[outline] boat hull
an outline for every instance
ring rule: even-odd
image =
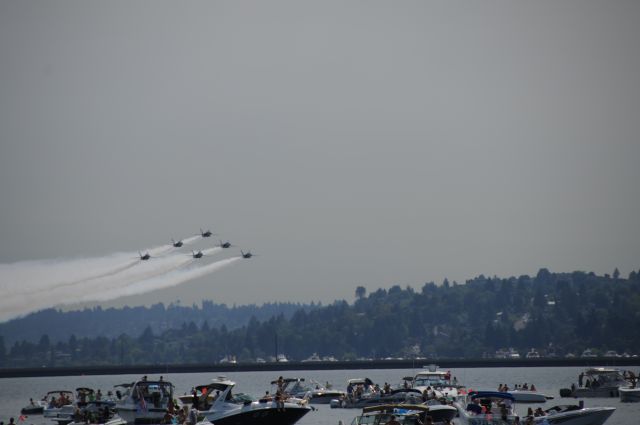
[[[621,402],[640,402],[640,388],[619,388],[619,397]]]
[[[152,408],[144,411],[134,408],[118,407],[117,410],[119,416],[128,424],[138,424],[142,425],[149,424],[159,424],[165,415],[166,409]]]
[[[603,408],[587,408],[565,412],[535,418],[534,420],[535,424],[540,424],[547,423],[550,425],[603,425],[616,409],[614,408],[601,407]]]
[[[427,413],[427,415],[432,417],[434,423],[448,423],[448,421],[452,421],[457,415],[458,411],[455,407],[447,405],[429,405],[429,410]]]
[[[344,393],[338,392],[313,392],[308,403],[313,404],[330,404],[332,399],[337,399],[344,395]]]
[[[26,415],[32,415],[43,414],[44,408],[43,406],[28,406],[21,409],[21,414]]]
[[[545,403],[549,397],[543,394],[532,391],[527,391],[516,390],[507,392],[514,397],[514,401],[518,403]]]
[[[287,408],[279,410],[275,408],[265,408],[263,409],[250,409],[226,416],[207,416],[207,420],[217,425],[246,425],[250,424],[255,425],[293,425],[311,410],[307,408]]]

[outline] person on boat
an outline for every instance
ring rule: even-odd
[[[166,409],[163,417],[161,421],[162,424],[171,424],[173,421],[173,416],[169,410],[170,409]]]
[[[579,387],[582,387],[583,385],[584,372],[581,372],[578,377],[578,383]]]
[[[483,411],[482,407],[480,403],[479,399],[475,398],[477,399],[473,399],[473,401],[467,405],[466,410],[473,413],[477,415],[482,413]]]
[[[539,407],[535,409],[534,415],[535,417],[546,416],[546,413],[541,409],[543,408]]]
[[[528,390],[529,388],[527,383],[525,382],[522,387],[523,390]]]
[[[284,412],[285,410],[284,408],[285,396],[284,392],[279,388],[276,393],[275,398],[276,406],[278,411],[280,412],[280,411]]]
[[[522,425],[520,424],[520,420],[519,416],[516,416],[514,419],[513,425]]]
[[[536,388],[534,384],[531,384],[530,388],[530,392],[531,391],[535,392],[536,390]]]
[[[189,412],[186,423],[189,425],[195,425],[198,421],[198,411],[192,404],[192,406]]]
[[[276,382],[279,391],[284,391],[284,381],[283,376],[280,376]]]
[[[397,420],[395,415],[391,415],[391,416],[390,420],[384,425],[401,425],[401,423]]]
[[[186,414],[185,409],[186,411],[186,405],[184,409],[179,409],[177,415],[177,423],[182,425],[183,424],[185,423],[186,419]]]

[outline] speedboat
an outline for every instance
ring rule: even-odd
[[[544,403],[548,400],[553,399],[553,397],[534,391],[517,389],[519,390],[511,390],[506,392],[510,394],[514,397],[514,401],[518,403]]]
[[[295,403],[284,400],[277,400],[271,396],[266,396],[258,401],[254,401],[247,397],[236,398],[232,392],[236,383],[223,377],[219,377],[207,385],[200,386],[198,404],[199,413],[205,417],[205,421],[220,425],[293,425],[311,410],[305,399]],[[216,394],[212,399],[208,394]]]
[[[434,423],[447,423],[453,419],[457,413],[457,409],[451,406],[443,406],[443,409],[433,410],[430,406],[406,404],[389,404],[387,405],[371,406],[363,408],[362,414],[356,417],[352,420],[351,425],[377,425],[386,424],[393,417],[402,425],[414,425],[421,424],[426,422],[426,417],[429,415]]]
[[[559,405],[545,410],[546,415],[542,416],[534,417],[534,424],[565,425],[601,425],[605,423],[607,419],[611,416],[616,409],[612,407],[595,407],[585,408],[580,405]]]
[[[331,400],[330,405],[333,408],[363,408],[369,406],[374,406],[390,404],[399,404],[406,403],[413,404],[422,402],[422,394],[419,390],[406,386],[400,386],[387,392],[382,391],[368,378],[354,378],[348,380],[348,388],[353,389],[347,392],[346,396]]]
[[[30,399],[30,403],[21,409],[21,415],[32,415],[43,414],[45,408],[48,404],[48,392],[42,399],[35,401],[37,400]]]
[[[632,387],[619,387],[618,389],[620,401],[623,402],[640,402],[640,388]]]
[[[465,388],[463,385],[458,384],[457,380],[454,376],[453,380],[449,371],[440,370],[437,365],[431,364],[424,369],[418,372],[412,379],[412,387],[421,393],[428,392],[432,392],[433,398],[439,399],[443,397],[454,399],[458,397],[459,392],[463,395],[466,391],[460,391]]]
[[[173,406],[173,385],[169,382],[161,380],[155,381],[150,381],[144,378],[142,380],[128,384],[124,384],[116,385],[116,388],[121,387],[124,389],[124,393],[119,389],[116,391],[117,399],[115,403],[116,410],[121,418],[125,420],[128,424],[159,424],[166,412],[166,410]]]
[[[44,417],[55,421],[62,425],[66,424],[72,421],[72,416],[75,409],[75,401],[74,392],[67,390],[58,390],[54,391],[49,391],[45,397],[50,401],[43,409],[43,415]]]
[[[310,404],[329,404],[334,399],[339,399],[347,394],[343,391],[330,389],[316,381],[311,380],[311,385],[305,384],[304,378],[298,378],[300,379],[290,380],[285,379],[285,384],[288,384],[284,391],[289,393],[294,397],[302,399],[307,398]],[[289,387],[289,384],[294,384]]]
[[[73,422],[69,423],[69,425],[121,425],[125,425],[128,423],[119,416],[118,416],[113,408],[114,404],[112,401],[94,401],[96,400],[85,403],[83,407],[76,409],[76,410],[73,416]]]
[[[510,394],[505,392],[487,391],[472,391],[466,396],[461,396],[454,404],[458,408],[459,422],[464,425],[513,425],[516,421],[517,414],[514,409],[514,397]]]
[[[619,387],[627,387],[629,383],[625,378],[623,373],[620,369],[612,368],[598,367],[587,369],[579,375],[578,387],[574,383],[570,389],[566,388],[560,389],[560,397],[619,397]]]

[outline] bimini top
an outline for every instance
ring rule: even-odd
[[[383,405],[371,406],[367,406],[363,408],[363,413],[377,412],[388,413],[405,413],[413,411],[420,411],[424,412],[429,411],[429,406],[425,405],[401,404],[385,404]]]
[[[508,393],[503,392],[491,391],[475,391],[468,394],[473,399],[479,398],[498,399],[507,399],[512,401],[516,401],[513,395]]]

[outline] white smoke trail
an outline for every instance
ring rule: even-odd
[[[117,253],[104,257],[26,261],[8,264],[0,264],[0,280],[3,284],[2,289],[3,294],[24,294],[38,291],[45,288],[77,282],[110,274],[114,271],[136,263],[137,254],[129,253]]]
[[[140,281],[128,286],[99,294],[89,295],[84,299],[79,300],[80,302],[95,301],[107,301],[126,296],[136,295],[170,287],[207,275],[236,262],[243,257],[233,257],[208,264],[208,265],[176,270],[170,273]]]
[[[214,254],[222,251],[222,248],[220,247],[212,247],[214,248],[210,248],[202,250],[203,255],[207,256],[208,255],[212,255]]]
[[[5,320],[57,305],[64,304],[72,304],[85,301],[92,301],[106,292],[116,292],[126,286],[138,282],[157,277],[190,264],[195,260],[190,255],[184,254],[176,254],[171,256],[162,257],[145,261],[138,260],[138,267],[125,269],[119,273],[106,275],[102,277],[47,287],[26,293],[8,293],[0,299],[0,321]]]

